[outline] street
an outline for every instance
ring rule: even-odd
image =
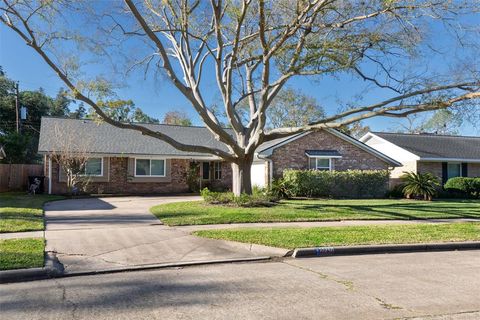
[[[463,251],[459,252],[447,252],[352,256],[304,259],[286,259],[282,261],[261,263],[224,264],[149,271],[120,273],[1,285],[0,312],[2,319],[235,319],[412,319],[480,319],[480,251]]]

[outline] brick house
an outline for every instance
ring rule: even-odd
[[[161,140],[145,136],[136,131],[118,128],[105,123],[97,123],[91,120],[83,120],[43,117],[40,130],[39,153],[44,155],[45,171],[49,193],[66,193],[66,182],[64,170],[52,160],[51,154],[61,152],[62,136],[59,132],[74,134],[75,138],[68,148],[87,149],[89,158],[85,167],[85,173],[89,178],[88,192],[100,194],[144,194],[188,192],[190,188],[187,179],[189,172],[194,174],[199,188],[206,186],[230,189],[232,182],[232,170],[230,164],[212,155],[179,151]],[[264,143],[258,148],[252,168],[252,184],[260,186],[268,185],[273,178],[281,177],[283,170],[288,168],[326,170],[344,170],[353,169],[370,170],[391,169],[401,164],[363,143],[333,129],[327,129],[321,131],[298,134],[294,136]],[[164,125],[160,124],[142,124],[152,129],[163,133],[182,143],[214,147],[226,150],[225,146],[216,140],[205,127]]]
[[[480,177],[480,137],[427,134],[409,134],[399,133],[369,132],[359,140],[402,164],[391,171],[391,179],[393,184],[399,183],[399,178],[405,171],[421,173],[429,172],[437,176],[444,184],[449,178],[461,176],[466,177]]]

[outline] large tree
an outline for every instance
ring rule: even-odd
[[[392,0],[357,1],[353,0],[242,0],[209,0],[144,1],[124,0],[124,4],[95,2],[3,0],[1,21],[32,47],[65,83],[77,99],[91,106],[105,122],[121,128],[137,130],[148,136],[160,139],[183,151],[207,153],[233,163],[233,191],[251,193],[250,169],[256,149],[261,143],[307,131],[341,127],[375,116],[403,117],[415,113],[471,103],[480,97],[478,75],[478,30],[467,23],[478,20],[478,1]],[[87,80],[80,68],[92,59],[93,53],[104,65],[113,59],[116,70],[145,67],[145,77],[153,67],[156,74],[160,73],[188,100],[212,135],[225,145],[225,149],[186,144],[140,125],[120,122],[108,117],[99,105],[93,83],[96,75]],[[385,98],[368,105],[358,105],[314,121],[306,125],[266,130],[268,108],[287,83],[297,77],[330,78],[349,74],[387,91],[379,95]],[[446,46],[460,49],[456,56],[450,55],[447,61],[457,68],[423,68],[425,55],[441,53],[430,40],[432,35],[445,31],[456,36]],[[213,89],[214,82],[223,104],[227,124],[233,131],[224,130],[207,99]],[[243,121],[237,109],[245,101],[249,104],[248,122]],[[454,74],[461,64],[453,58],[466,60],[468,68]],[[65,44],[64,41],[76,41],[79,45]],[[453,50],[444,51],[445,59]],[[76,51],[86,49],[82,54]]]

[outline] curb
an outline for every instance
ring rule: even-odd
[[[320,257],[338,255],[355,255],[370,254],[393,253],[421,252],[432,251],[444,251],[467,250],[480,250],[480,242],[453,242],[449,243],[437,243],[415,244],[381,245],[350,246],[328,247],[302,248],[295,249],[292,255],[293,258],[297,258]]]
[[[128,267],[105,269],[65,273],[63,267],[56,258],[52,261],[53,265],[48,265],[46,264],[44,268],[37,268],[0,271],[0,283],[2,284],[6,283],[21,282],[59,278],[96,275],[105,274],[109,274],[127,272],[143,271],[159,269],[194,266],[228,263],[259,262],[271,260],[271,256],[261,256],[263,257],[241,258],[214,260],[209,260],[186,262],[177,262],[158,264],[141,265]]]
[[[50,253],[45,253],[45,263],[44,267],[40,268],[19,269],[0,271],[0,284],[38,280],[48,279],[61,276],[64,271],[63,266],[58,260],[54,254]]]

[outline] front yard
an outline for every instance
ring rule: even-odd
[[[370,199],[366,200],[285,200],[272,207],[255,207],[251,208],[227,206],[206,205],[203,201],[163,204],[151,208],[151,212],[155,215],[164,223],[171,226],[182,225],[223,224],[236,223],[273,222],[315,221],[350,220],[387,220],[398,219],[402,220],[417,219],[462,218],[480,218],[480,200],[449,200],[425,201],[390,199]]]
[[[21,268],[25,268],[42,267],[44,263],[44,248],[45,242],[43,238],[25,238],[21,239],[16,239],[0,240],[0,270],[16,269]]]
[[[0,193],[0,233],[44,230],[44,221],[43,204],[48,201],[63,199],[61,196],[45,195],[36,195],[34,196],[23,193]]]
[[[395,244],[441,242],[480,241],[480,223],[475,222],[467,223],[429,224],[405,225],[385,225],[333,227],[299,228],[273,228],[208,230],[194,232],[195,235],[214,239],[219,239],[291,249],[304,247],[360,245],[375,244]]]

